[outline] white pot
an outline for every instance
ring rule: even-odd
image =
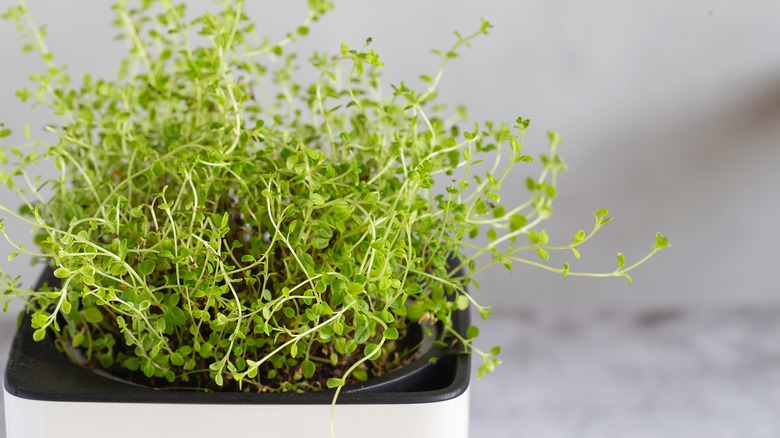
[[[208,437],[306,438],[330,436],[330,405],[240,405],[73,402],[31,400],[11,395],[6,388],[5,394],[6,438],[160,438],[183,437],[191,438]],[[337,438],[466,438],[468,434],[468,406],[469,394],[467,390],[458,397],[440,402],[408,404],[340,404],[335,407],[333,421]]]
[[[90,371],[73,364],[48,341],[34,342],[29,324],[23,324],[13,341],[4,380],[6,438],[168,438],[172,437],[203,438],[225,437],[290,438],[330,437],[332,392],[268,394],[156,390]],[[344,387],[333,412],[333,426],[337,438],[467,438],[468,432],[470,357],[437,345],[414,362],[377,379],[359,385]],[[468,312],[460,312],[454,322],[458,330],[464,331],[469,324]]]

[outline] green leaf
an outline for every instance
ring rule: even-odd
[[[625,264],[625,258],[623,254],[622,253],[618,253],[617,256],[617,261],[618,267],[617,269],[619,270],[623,268]]]
[[[313,238],[311,242],[311,246],[316,249],[324,249],[328,247],[330,243],[330,239],[322,238]]]
[[[150,378],[154,376],[154,372],[155,368],[152,362],[150,361],[144,361],[141,366],[141,370],[147,378]]]
[[[46,334],[46,330],[45,328],[41,328],[34,331],[33,336],[34,341],[38,342],[44,339],[44,338]]]
[[[364,292],[365,287],[363,284],[352,282],[347,285],[347,291],[350,295],[354,295],[355,296],[360,294]],[[334,290],[338,289],[337,288],[337,285],[342,285],[345,283],[342,282],[338,283],[334,283]]]
[[[387,311],[384,311],[377,313],[377,316],[384,322],[388,324],[392,323],[395,319],[395,318],[391,312]]]
[[[123,361],[123,365],[129,370],[132,371],[136,371],[140,368],[141,364],[141,360],[136,357],[128,357]]]
[[[325,203],[324,199],[320,194],[316,193],[312,193],[309,198],[310,201],[316,206],[320,206],[324,204]]]
[[[346,341],[344,348],[344,350],[346,354],[350,354],[356,350],[358,346],[358,343],[353,339],[351,339]]]
[[[152,164],[151,168],[152,172],[155,176],[161,176],[164,172],[165,171],[164,166],[161,160],[155,160]]]
[[[209,342],[205,342],[207,343],[202,344],[198,350],[198,354],[203,358],[205,359],[210,358],[213,354],[213,345]]]
[[[103,315],[98,308],[94,307],[86,307],[83,312],[85,320],[90,323],[95,324],[99,323],[103,321]]]
[[[71,271],[69,269],[62,267],[61,267],[57,269],[53,273],[56,278],[60,278],[60,279],[69,277],[71,275]]]
[[[410,305],[407,309],[407,317],[413,322],[417,322],[424,313],[426,309],[426,305],[421,301],[416,301]]]
[[[373,361],[379,358],[381,354],[381,349],[378,344],[370,343],[365,346],[363,351],[365,357],[369,358],[369,360]]]
[[[184,364],[184,360],[183,356],[179,353],[177,352],[173,352],[170,356],[170,360],[173,365],[177,366],[181,366]]]
[[[164,318],[158,318],[156,322],[155,323],[155,328],[157,331],[162,333],[165,332],[167,324]]]
[[[301,363],[301,371],[304,377],[308,379],[312,377],[316,370],[316,366],[311,360],[307,359]]]
[[[336,378],[329,378],[326,383],[326,386],[331,389],[343,386],[345,383],[344,379]]]
[[[517,117],[516,121],[518,124],[518,128],[524,131],[525,130],[530,126],[531,120],[529,119],[524,119],[521,117]]]
[[[368,376],[367,372],[363,369],[358,368],[354,370],[352,375],[356,378],[355,379],[361,382],[364,382],[368,380]]]
[[[13,132],[9,129],[5,128],[1,129],[0,130],[0,138],[4,138],[10,136],[12,133]]]
[[[547,135],[550,143],[552,144],[550,145],[555,145],[560,144],[562,140],[561,139],[560,135],[557,133],[552,131],[548,131]]]
[[[75,334],[72,339],[71,344],[73,347],[78,348],[83,342],[85,338],[84,332],[82,331],[81,331]]]
[[[139,265],[138,270],[140,274],[146,276],[151,275],[154,271],[156,267],[156,262],[150,259],[146,259]]]
[[[668,239],[660,233],[657,233],[655,242],[653,246],[653,249],[657,251],[670,247],[670,243]]]
[[[164,316],[167,322],[174,326],[180,326],[184,325],[187,320],[187,316],[184,311],[180,308],[175,306],[171,306],[166,309]]]
[[[375,204],[379,201],[380,197],[379,193],[375,191],[371,191],[366,195],[364,199],[364,203],[371,205]]]
[[[296,342],[292,344],[290,348],[290,356],[294,358],[298,355],[298,343]]]
[[[476,206],[475,210],[477,214],[481,215],[487,213],[488,210],[487,205],[482,199],[480,199],[476,202]]]
[[[371,334],[369,327],[361,325],[356,328],[355,332],[354,339],[358,344],[362,344],[366,342],[369,338]]]
[[[225,211],[222,216],[220,222],[220,227],[225,227],[228,225],[230,217],[230,215],[228,211]]]
[[[469,306],[469,300],[467,296],[463,295],[459,295],[456,300],[456,307],[460,310],[466,310]]]
[[[480,333],[479,327],[471,325],[473,326],[469,326],[466,332],[466,337],[468,340],[472,340],[478,337]]]
[[[518,213],[514,213],[509,218],[509,225],[512,232],[519,230],[527,224],[527,218],[523,215]]]
[[[394,340],[398,338],[399,334],[397,329],[393,327],[389,327],[383,331],[383,336],[389,340]]]

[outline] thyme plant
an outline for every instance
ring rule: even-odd
[[[452,312],[474,309],[485,319],[491,311],[468,295],[467,287],[478,288],[474,275],[494,265],[530,264],[568,276],[629,276],[629,272],[669,243],[659,234],[648,256],[628,266],[621,254],[613,272],[593,274],[547,264],[552,251],[567,251],[579,259],[579,248],[610,220],[607,210],[597,210],[591,231],[578,231],[568,243],[555,245],[540,224],[551,215],[558,174],[566,168],[558,153],[559,135],[549,133],[549,151],[540,158],[541,171],[506,201],[498,194],[509,176],[536,161],[522,150],[529,119],[517,118],[514,123],[465,124],[465,110],[450,111],[436,102],[436,91],[446,66],[476,37],[489,33],[490,23],[483,21],[475,33],[457,34],[453,47],[440,53],[441,69],[423,79],[422,90],[400,83],[387,88],[381,82],[382,61],[368,41],[357,49],[345,44],[334,54],[314,53],[308,60],[318,73],[310,83],[296,78],[297,53],[289,49],[332,5],[324,0],[309,0],[308,17],[279,42],[258,35],[240,0],[222,1],[220,11],[188,20],[183,2],[144,0],[131,7],[126,0],[115,0],[112,11],[128,49],[115,78],[84,77],[75,85],[47,48],[44,29],[33,22],[24,0],[4,13],[29,38],[25,50],[38,51],[46,68],[16,93],[20,100],[51,108],[58,121],[45,127],[58,138],[53,144],[34,139],[25,125],[27,144],[3,148],[1,181],[18,194],[22,210],[0,204],[4,220],[24,221],[33,230],[38,249],[24,248],[0,226],[14,257],[21,252],[50,267],[60,282],[38,291],[20,284],[19,277],[1,272],[4,304],[16,296],[26,300],[36,341],[51,335],[73,359],[153,386],[252,391],[305,391],[337,387],[383,374],[408,360],[410,347],[404,340],[415,323],[438,322],[445,340],[481,357],[480,375],[497,365],[499,348],[483,351],[475,347],[476,326],[461,334],[452,328]],[[33,177],[32,169],[47,162],[57,173]],[[258,97],[263,86],[276,94],[266,101]]]

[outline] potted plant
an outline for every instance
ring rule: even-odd
[[[318,73],[312,82],[297,79],[296,54],[288,48],[333,5],[323,0],[310,0],[306,21],[279,42],[257,36],[240,0],[222,2],[221,10],[188,20],[183,3],[142,1],[135,8],[120,0],[112,6],[128,50],[115,79],[86,76],[75,86],[45,46],[44,37],[22,0],[5,14],[25,32],[47,66],[46,72],[32,77],[35,89],[20,88],[17,97],[50,107],[60,121],[45,128],[57,136],[56,144],[35,140],[25,126],[29,144],[4,148],[0,157],[9,166],[0,179],[19,195],[21,210],[0,204],[4,219],[29,223],[39,249],[26,249],[0,228],[13,253],[31,255],[47,270],[34,287],[20,285],[17,276],[1,272],[4,302],[16,297],[27,301],[5,378],[8,436],[92,436],[127,418],[142,419],[154,436],[263,433],[269,436],[309,436],[338,430],[340,436],[397,436],[397,430],[376,430],[388,415],[415,424],[409,436],[466,436],[469,357],[478,355],[480,376],[498,364],[499,347],[484,352],[472,344],[480,331],[468,321],[469,310],[488,318],[491,308],[476,303],[467,290],[478,286],[473,275],[492,265],[532,264],[566,275],[628,276],[628,272],[669,244],[660,233],[648,256],[628,267],[620,254],[615,272],[590,274],[547,265],[551,251],[569,251],[578,259],[578,247],[610,220],[607,210],[597,210],[591,232],[579,231],[567,245],[553,245],[540,223],[551,215],[558,173],[566,169],[557,151],[561,138],[550,132],[550,151],[541,157],[541,175],[526,180],[527,201],[507,205],[498,193],[508,175],[534,159],[522,151],[528,119],[463,128],[465,111],[450,111],[436,102],[436,90],[445,68],[470,41],[490,30],[485,20],[474,33],[457,37],[451,49],[441,52],[441,68],[432,76],[422,76],[422,91],[401,83],[385,90],[380,81],[382,62],[368,41],[356,50],[345,43],[335,55],[314,53],[309,60]],[[46,162],[57,167],[54,175],[34,178],[29,170]],[[90,429],[78,428],[84,408],[90,410]],[[262,97],[260,89],[271,89],[272,98]],[[113,429],[111,434],[138,433]]]

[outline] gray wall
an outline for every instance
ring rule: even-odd
[[[556,130],[566,139],[561,150],[571,169],[561,176],[559,206],[546,228],[565,243],[577,229],[590,227],[592,210],[606,205],[617,218],[584,251],[584,259],[574,266],[584,269],[612,270],[617,250],[634,259],[649,249],[656,231],[664,231],[674,246],[635,273],[633,287],[620,280],[568,279],[520,266],[511,276],[500,268],[483,274],[481,300],[503,309],[529,306],[618,304],[627,306],[684,303],[697,305],[778,300],[772,276],[780,234],[777,228],[780,146],[780,3],[756,0],[737,1],[711,0],[632,2],[617,0],[557,1],[414,1],[372,2],[353,0],[338,2],[337,9],[323,19],[303,46],[335,51],[343,40],[357,46],[369,35],[385,61],[387,83],[433,71],[437,64],[429,49],[447,47],[453,41],[452,30],[477,28],[481,16],[495,24],[491,36],[476,41],[450,68],[441,84],[443,101],[468,105],[474,118],[512,121],[518,114],[533,119],[528,148],[543,152],[545,130]],[[108,22],[111,17],[106,1],[31,1],[37,21],[48,25],[50,46],[59,61],[69,64],[74,78],[86,70],[111,75],[119,55]],[[37,129],[49,119],[44,110],[30,111],[13,97],[13,91],[41,66],[35,56],[22,54],[12,25],[0,22],[0,121],[19,131],[24,120]],[[274,35],[297,23],[304,9],[281,1],[252,2],[253,16]],[[7,191],[0,190],[3,202],[14,202]],[[503,196],[511,197],[514,188],[510,183]],[[513,181],[519,191],[524,174]],[[1,248],[3,267],[8,248]]]

